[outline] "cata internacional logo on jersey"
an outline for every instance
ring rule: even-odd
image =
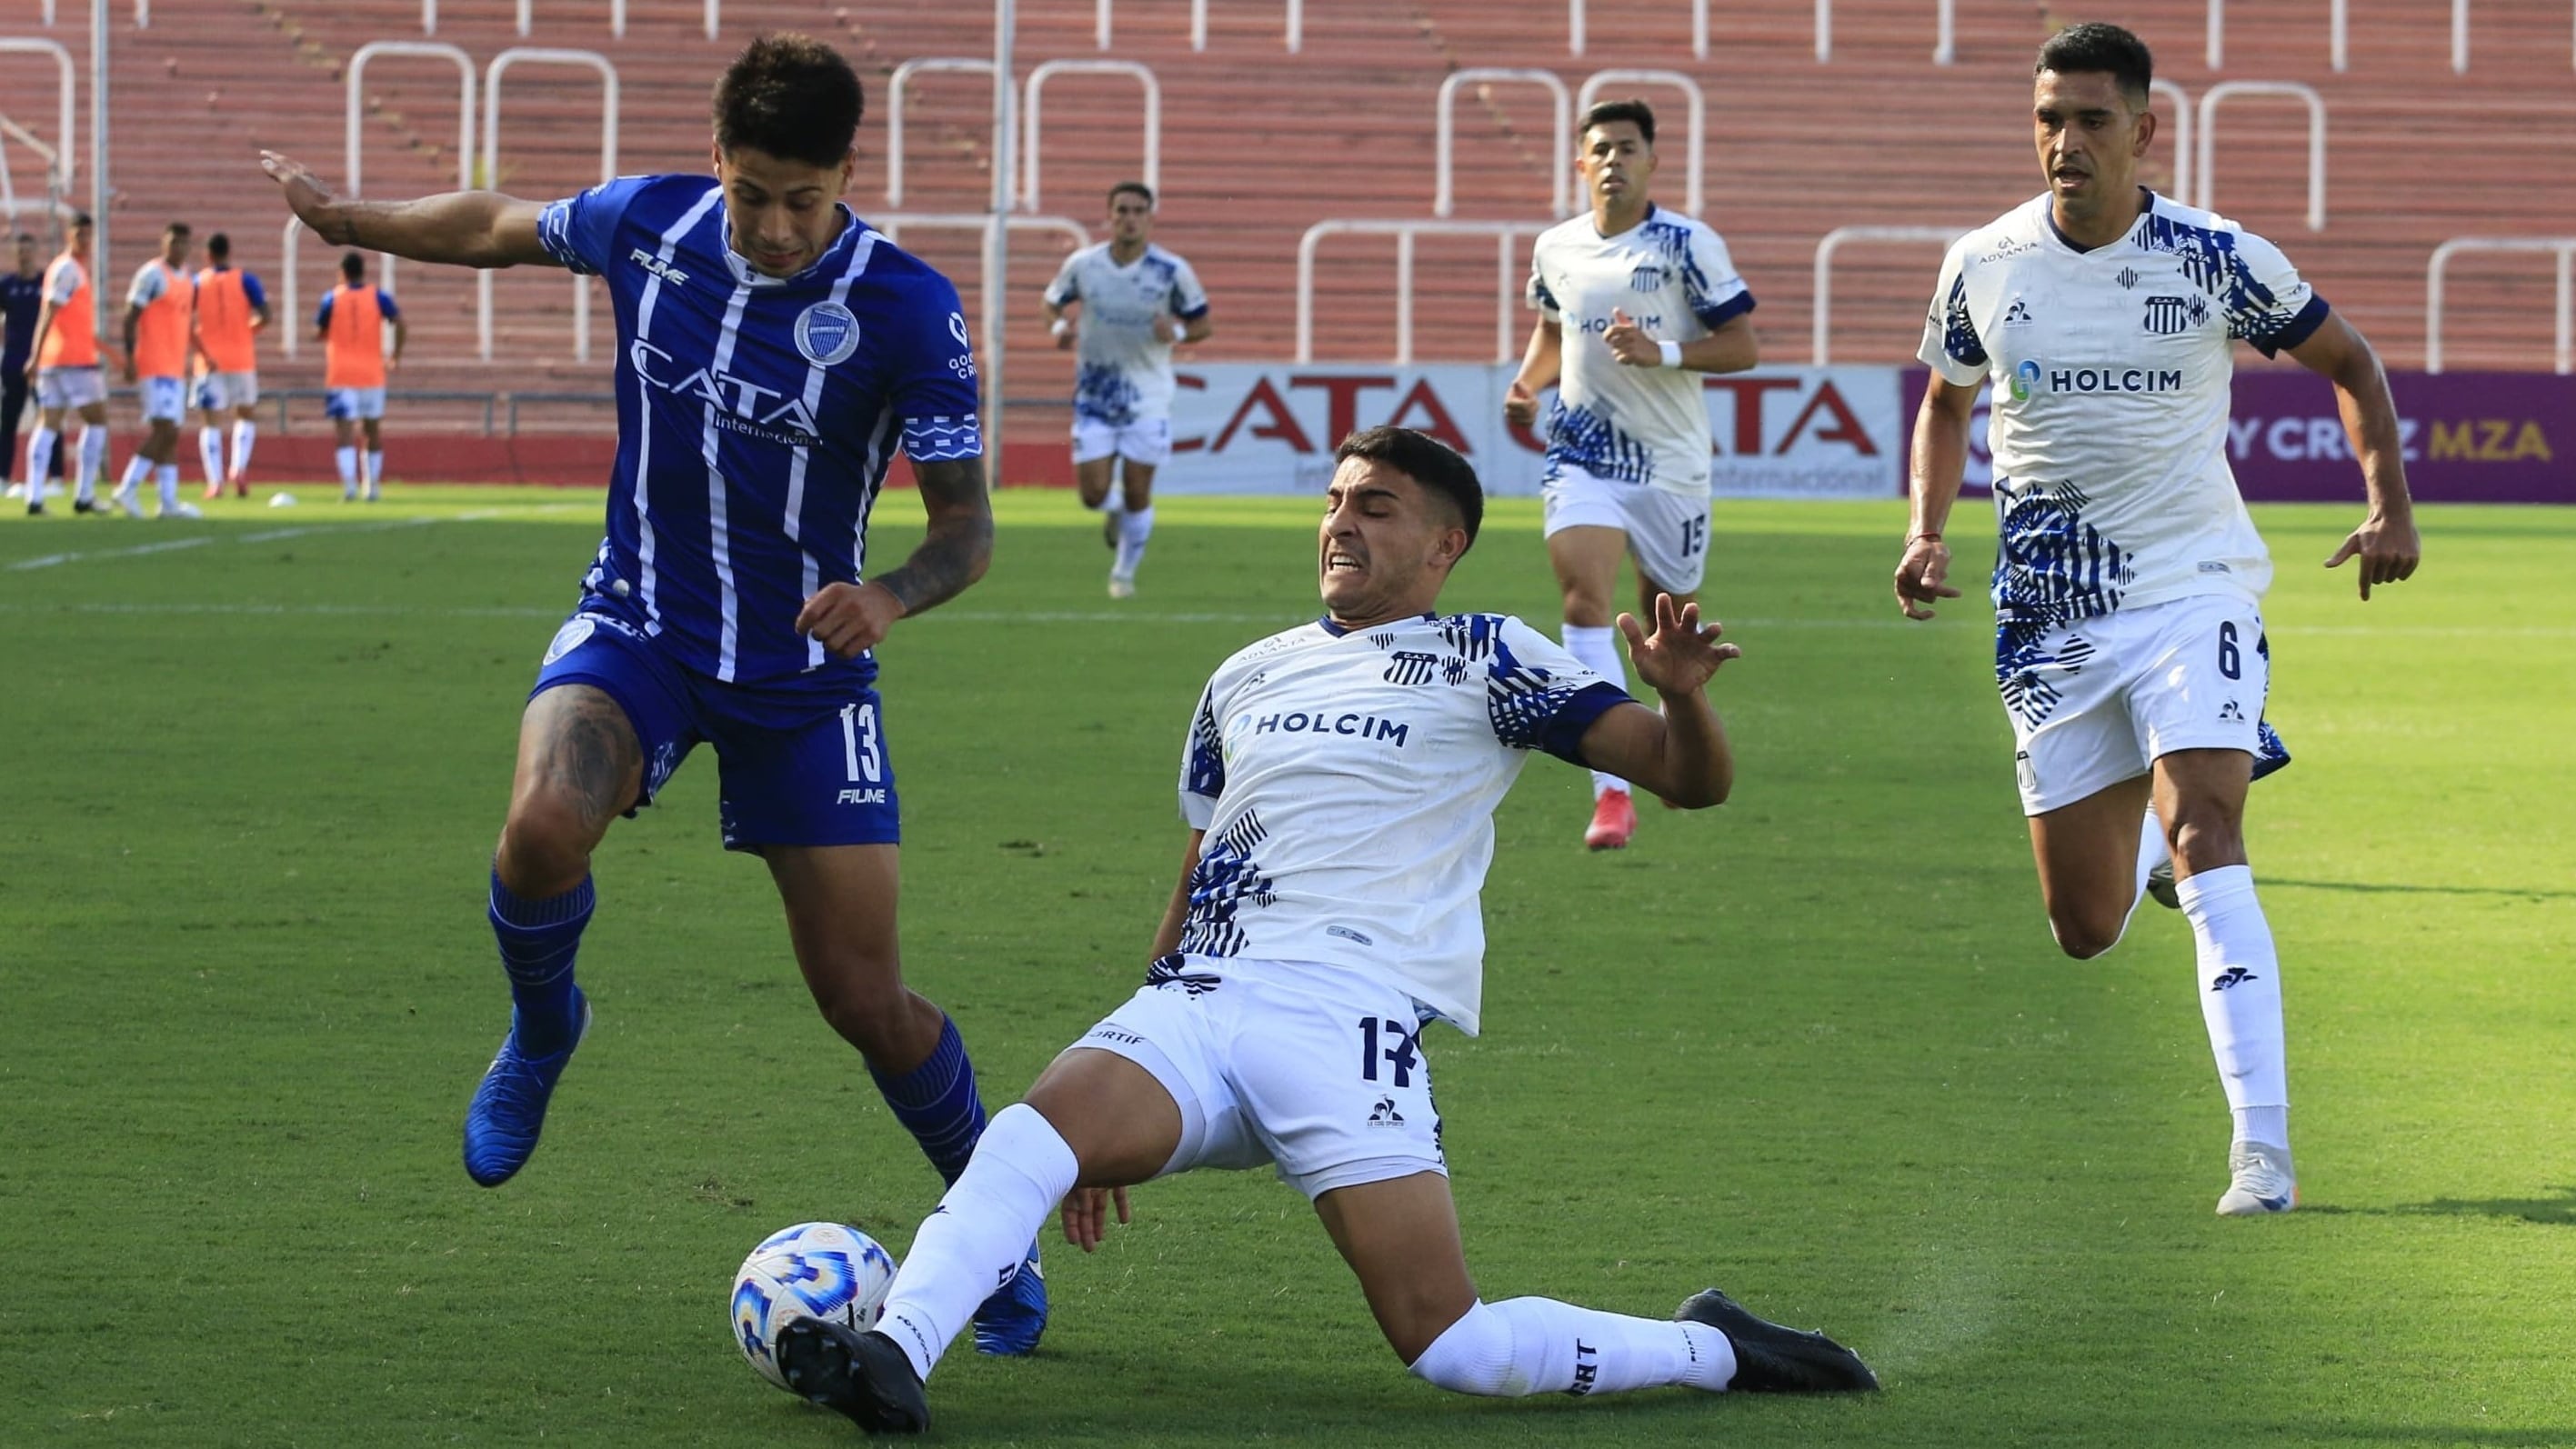
[[[1421,431],[1465,455],[1490,495],[1531,496],[1538,493],[1545,467],[1547,402],[1533,428],[1510,425],[1503,416],[1504,397],[1517,369],[1513,364],[1356,365],[1231,363],[1183,367],[1176,372],[1171,431],[1174,458],[1156,486],[1171,492],[1316,493],[1332,475],[1334,447],[1358,429],[1386,424]],[[1902,413],[1896,367],[1763,368],[1729,375],[1698,375],[1712,436],[1711,487],[1721,497],[1889,497],[1900,491]]]

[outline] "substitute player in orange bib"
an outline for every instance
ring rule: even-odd
[[[317,336],[326,343],[326,410],[336,426],[336,459],[345,501],[356,501],[362,488],[369,503],[380,499],[383,459],[380,429],[388,370],[398,367],[407,329],[393,298],[383,289],[365,284],[365,263],[361,254],[352,250],[341,259],[342,284],[324,297],[316,318]],[[362,427],[365,441],[363,474],[355,436]],[[394,334],[391,354],[386,353],[382,334],[389,323]]]
[[[94,493],[107,444],[105,390],[87,266],[94,230],[88,214],[73,216],[65,250],[48,265],[43,280],[43,301],[36,326],[31,369],[40,421],[28,444],[27,477],[42,480],[50,464],[67,412],[78,411],[83,421],[73,475],[75,513],[105,513]],[[42,513],[41,492],[30,492],[29,515]]]
[[[117,504],[131,514],[141,516],[139,486],[148,475],[158,481],[158,517],[198,518],[199,510],[179,498],[176,454],[178,427],[185,414],[189,366],[194,349],[195,281],[185,267],[191,250],[191,230],[184,222],[173,222],[163,229],[161,254],[139,268],[130,287],[123,332],[127,354],[124,377],[137,385],[145,436],[130,460],[114,497]]]
[[[200,415],[198,442],[209,499],[219,497],[228,482],[236,497],[247,495],[246,475],[256,434],[254,411],[258,397],[256,335],[273,318],[260,280],[254,273],[231,266],[229,237],[219,231],[206,240],[207,267],[196,275],[199,364],[195,403]],[[228,471],[225,465],[223,428],[228,415],[231,420],[232,459]]]

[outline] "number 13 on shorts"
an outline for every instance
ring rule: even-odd
[[[871,702],[845,705],[839,712],[844,740],[844,757],[848,783],[881,783],[883,778],[883,761],[879,743],[876,705]]]

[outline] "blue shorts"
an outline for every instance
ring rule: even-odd
[[[635,731],[645,762],[639,796],[626,813],[648,804],[700,740],[711,744],[718,759],[721,833],[727,849],[757,853],[765,846],[820,846],[898,843],[899,815],[894,777],[884,740],[881,702],[874,688],[858,680],[819,692],[809,680],[788,687],[721,683],[673,664],[653,641],[622,619],[585,609],[569,618],[550,643],[530,696],[573,683],[599,688],[619,704]]]

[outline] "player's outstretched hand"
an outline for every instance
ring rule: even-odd
[[[2348,537],[2325,565],[2330,570],[2357,556],[2362,560],[2358,576],[2360,598],[2367,602],[2374,584],[2386,585],[2410,579],[2420,563],[2421,547],[2419,533],[2409,518],[2391,519],[2374,513]]]
[[[1611,324],[1603,333],[1604,341],[1619,362],[1625,365],[1640,367],[1661,367],[1662,354],[1659,344],[1645,333],[1623,310],[1614,308]]]
[[[1517,426],[1527,427],[1537,421],[1539,402],[1536,392],[1517,377],[1508,385],[1503,410],[1506,421]]]
[[[1106,1189],[1080,1186],[1065,1197],[1061,1205],[1061,1221],[1066,1242],[1087,1252],[1095,1252],[1105,1238],[1107,1209],[1113,1202],[1117,1221],[1124,1225],[1132,1220],[1126,1188]]]
[[[1700,625],[1697,602],[1676,606],[1670,594],[1658,593],[1655,606],[1655,631],[1649,636],[1633,614],[1620,613],[1617,623],[1628,642],[1631,661],[1642,681],[1660,693],[1682,695],[1700,691],[1726,661],[1741,656],[1740,646],[1720,642],[1722,624]]]
[[[352,238],[338,232],[338,198],[303,164],[280,153],[262,150],[260,163],[263,170],[280,185],[290,209],[313,231],[327,243],[346,245]]]
[[[880,584],[837,582],[827,585],[806,601],[795,622],[796,632],[819,641],[836,658],[851,659],[882,642],[894,621],[902,617],[907,609],[891,590]]]
[[[1894,576],[1894,591],[1907,618],[1918,620],[1930,619],[1936,614],[1932,604],[1937,600],[1961,597],[1961,591],[1945,583],[1951,553],[1937,534],[1920,534],[1908,540]]]

